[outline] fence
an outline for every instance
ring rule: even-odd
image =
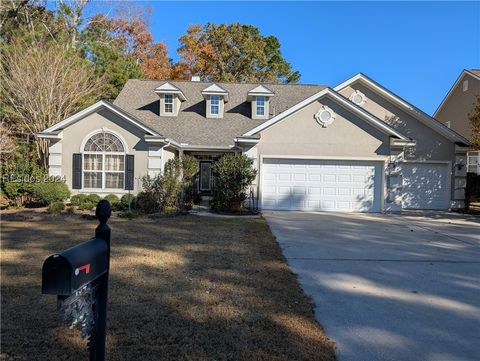
[[[480,151],[472,151],[467,154],[467,172],[474,173],[478,175],[480,175]]]
[[[259,209],[258,204],[258,198],[256,195],[255,189],[254,187],[250,187],[250,190],[249,190],[246,202],[246,206],[250,211],[254,212],[258,212]]]
[[[480,174],[471,173],[467,173],[466,197],[466,208],[469,209],[471,204],[473,203],[480,202]]]

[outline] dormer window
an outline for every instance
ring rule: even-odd
[[[274,96],[274,93],[265,87],[260,85],[255,88],[249,91],[247,95],[247,101],[251,102],[252,115],[252,119],[268,119],[270,111],[270,98]]]
[[[174,102],[174,98],[173,95],[169,94],[165,94],[164,99],[164,109],[165,113],[173,113]]]
[[[170,117],[179,115],[178,114],[181,106],[181,102],[186,101],[186,98],[182,91],[177,87],[168,82],[166,82],[160,86],[155,89],[155,93],[159,95],[160,99],[159,116],[168,116]]]
[[[216,84],[212,84],[202,91],[202,94],[206,102],[206,118],[222,118],[224,110],[224,105],[228,100],[228,92],[224,89]]]
[[[219,115],[220,101],[220,96],[216,95],[212,95],[211,97],[210,95],[210,114],[213,115]]]
[[[264,116],[265,114],[265,97],[261,96],[257,96],[256,99],[256,110],[255,112],[256,116]]]

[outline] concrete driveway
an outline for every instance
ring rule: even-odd
[[[412,360],[450,361],[459,360],[480,360],[480,222],[478,218],[449,213],[414,213],[393,215],[283,212],[264,212],[265,217],[306,293],[312,296],[316,305],[316,316],[328,335],[337,345],[337,354],[340,361]]]

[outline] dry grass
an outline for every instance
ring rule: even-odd
[[[184,216],[154,220],[144,218],[133,220],[112,219],[112,249],[107,350],[109,360],[335,360],[334,348],[314,319],[312,307],[286,263],[265,221],[261,219],[227,219]],[[42,261],[49,255],[88,239],[93,233],[96,222],[78,219],[35,214],[31,217],[25,212],[2,218],[2,311],[1,360],[87,360],[86,342],[80,338],[78,330],[70,330],[61,320],[54,297],[40,294]]]

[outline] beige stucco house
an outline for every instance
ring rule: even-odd
[[[473,110],[477,103],[477,99],[480,95],[480,69],[464,69],[453,85],[435,112],[433,117],[435,118],[467,139],[472,139],[473,133],[469,119],[469,115]],[[467,170],[479,174],[480,174],[480,151],[470,151],[467,160],[468,165]]]
[[[167,159],[189,154],[197,158],[201,165],[195,188],[198,193],[208,195],[214,190],[212,163],[226,152],[240,152],[252,159],[259,175],[252,186],[263,209],[381,212],[408,209],[450,209],[464,206],[465,156],[469,143],[463,136],[431,117],[363,74],[359,74],[333,88],[321,85],[300,85],[215,83],[196,81],[169,81],[129,80],[113,104],[101,101],[58,123],[37,135],[50,140],[50,174],[64,176],[73,193],[121,194],[141,191],[141,176],[160,174]]]

